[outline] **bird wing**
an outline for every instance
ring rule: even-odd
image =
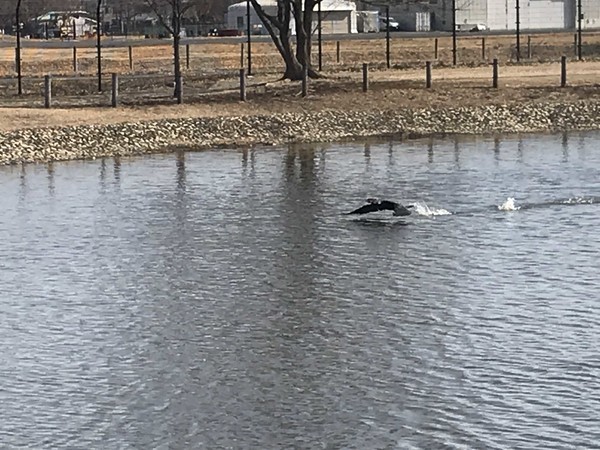
[[[406,207],[405,206],[400,204],[396,204],[393,215],[396,216],[406,216],[411,215],[411,211]]]
[[[364,214],[381,210],[382,209],[380,203],[372,203],[364,205],[363,206],[355,210],[348,213],[346,214]]]
[[[364,214],[377,211],[386,210],[391,210],[394,212],[394,216],[407,216],[412,213],[407,209],[413,206],[411,204],[407,207],[392,201],[384,200],[382,201],[374,202],[364,205],[357,209],[345,214]]]
[[[392,201],[384,200],[380,202],[379,203],[379,209],[382,210],[391,210],[395,211],[398,206],[402,206],[397,203]]]

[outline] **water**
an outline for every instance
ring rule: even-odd
[[[358,144],[177,154],[140,158],[0,168],[1,195],[0,322],[0,446],[4,448],[261,448],[419,448],[423,449],[462,448],[600,448],[600,327],[598,267],[600,204],[600,133],[513,138]],[[371,195],[416,205],[409,218],[352,218],[341,214],[359,206]]]

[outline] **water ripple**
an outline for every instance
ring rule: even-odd
[[[502,139],[356,144],[192,153],[87,162],[2,168],[0,290],[2,356],[0,398],[0,445],[7,448],[268,448],[536,449],[599,448],[600,315],[596,309],[599,177],[598,133]],[[372,195],[418,205],[420,213],[400,220],[385,218],[349,220],[341,214]]]

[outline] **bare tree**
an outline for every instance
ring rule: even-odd
[[[314,8],[323,0],[277,0],[277,10],[275,14],[271,15],[259,4],[259,0],[249,0],[257,14],[263,23],[285,63],[285,71],[283,77],[293,80],[301,80],[305,69],[311,78],[316,78],[321,75],[312,67],[311,60],[312,25]],[[294,19],[296,40],[295,52],[292,43],[292,35],[291,28],[292,18]]]
[[[22,0],[20,3],[20,17],[22,22],[26,23],[51,10],[71,10],[78,9],[80,3],[79,0]],[[0,29],[7,27],[15,26],[15,9],[17,4],[17,0],[0,0]]]
[[[12,4],[8,2],[0,2],[0,29],[3,29],[12,25],[14,18],[14,9]]]
[[[38,16],[50,11],[71,11],[80,9],[81,4],[79,0],[24,0],[23,3],[25,10],[26,17],[30,19]]]
[[[153,12],[160,16],[159,20],[163,26],[167,24],[167,30],[171,35],[172,21],[173,2],[169,0],[158,0],[154,1],[142,0],[106,0],[106,3],[111,6],[116,16],[122,23],[121,27],[124,29],[125,25],[129,26],[132,19],[138,14],[142,13]],[[221,22],[227,9],[226,3],[222,0],[188,0],[179,2],[182,6],[183,11],[182,18],[182,29],[183,27],[183,20],[190,20],[196,23],[204,22],[209,23]]]
[[[106,4],[112,7],[112,9],[120,25],[120,32],[126,34],[130,34],[132,26],[132,24],[135,24],[134,20],[135,16],[141,13],[145,13],[151,10],[145,0],[106,0]]]
[[[182,103],[182,89],[180,47],[183,18],[190,9],[196,6],[206,3],[207,0],[145,0],[158,17],[160,22],[173,37],[174,73],[174,95],[177,99],[178,103]]]
[[[217,3],[221,3],[217,0],[205,0],[201,2],[195,2],[190,6],[189,10],[188,17],[193,17],[197,22],[200,18],[205,17],[211,14],[215,10]]]

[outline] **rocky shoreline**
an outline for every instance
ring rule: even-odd
[[[219,147],[238,147],[264,144],[275,145],[293,142],[330,142],[368,137],[385,136],[407,138],[446,134],[486,134],[550,132],[569,130],[600,130],[600,101],[583,101],[574,103],[541,103],[518,105],[495,105],[475,107],[400,109],[389,111],[331,111],[315,113],[293,113],[272,115],[174,119],[106,125],[92,125],[51,128],[29,129],[0,133],[0,165],[136,155],[167,152],[175,148],[205,149]]]

